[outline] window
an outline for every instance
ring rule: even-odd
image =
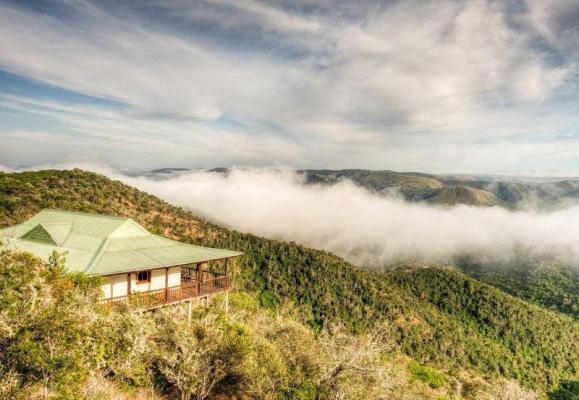
[[[151,271],[139,271],[137,274],[137,284],[149,283],[151,280]]]

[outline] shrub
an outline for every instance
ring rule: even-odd
[[[441,373],[429,367],[420,365],[416,362],[412,362],[409,366],[409,370],[411,374],[411,381],[419,381],[423,382],[427,384],[431,387],[436,389],[442,387],[446,381],[446,377]]]
[[[46,264],[27,254],[18,252],[2,251],[0,255],[0,291],[2,295],[0,301],[0,312],[2,319],[0,338],[0,365],[8,366],[9,370],[2,373],[13,386],[19,386],[23,392],[33,393],[41,392],[44,397],[55,396],[62,398],[75,398],[96,362],[100,357],[98,344],[86,338],[92,338],[96,327],[97,316],[94,310],[94,301],[99,290],[98,281],[74,275],[65,275],[60,256],[54,255],[51,259],[51,264]]]

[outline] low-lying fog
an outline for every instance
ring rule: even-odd
[[[470,255],[480,261],[505,262],[548,258],[579,265],[579,206],[551,213],[514,212],[499,208],[484,208],[461,206],[447,208],[407,203],[402,200],[375,195],[349,181],[344,181],[331,186],[306,185],[296,172],[261,169],[246,170],[234,169],[228,174],[201,171],[189,172],[160,181],[144,177],[128,177],[109,172],[105,173],[158,196],[174,204],[186,207],[209,219],[238,230],[268,237],[295,241],[311,247],[329,250],[359,265],[376,266],[407,261],[450,262],[460,256]]]
[[[101,166],[68,164],[55,167],[62,169],[77,167],[98,172],[158,196],[173,204],[190,209],[199,215],[225,226],[267,237],[294,241],[308,246],[327,250],[344,257],[356,265],[378,267],[401,262],[448,263],[466,255],[478,262],[494,264],[543,260],[556,261],[579,266],[579,206],[548,213],[509,211],[498,207],[488,208],[465,206],[444,207],[406,202],[398,198],[388,198],[373,194],[349,181],[343,181],[334,185],[305,185],[301,175],[294,172],[269,169],[231,169],[228,174],[203,171],[194,171],[165,176],[164,180],[143,176],[130,176]]]

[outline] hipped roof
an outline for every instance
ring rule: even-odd
[[[108,275],[118,273],[197,263],[240,256],[240,252],[198,246],[182,243],[150,233],[134,221],[128,218],[68,211],[45,209],[21,224],[0,230],[0,239],[6,247],[27,251],[47,260],[54,250],[60,253],[67,252],[66,263],[68,270],[72,272],[83,272],[93,275]]]

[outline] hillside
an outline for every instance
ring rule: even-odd
[[[427,199],[429,203],[444,205],[451,205],[462,204],[476,206],[504,206],[506,205],[493,194],[487,191],[464,186],[455,186],[457,187],[442,188],[436,191],[435,192],[434,196]]]
[[[392,171],[345,170],[305,170],[300,172],[304,174],[307,183],[329,184],[334,183],[342,179],[349,179],[366,188],[380,193],[399,192],[409,199],[421,199],[433,194],[436,189],[440,189],[445,186],[433,177],[428,175],[416,174],[405,174]]]
[[[579,203],[579,179],[526,179],[510,177],[467,175],[436,175],[411,172],[356,170],[305,170],[300,172],[304,174],[306,181],[310,183],[334,183],[342,179],[349,179],[371,191],[386,194],[393,192],[402,194],[406,200],[411,201],[448,205],[463,204],[477,206],[500,206],[512,209],[529,210],[552,210]]]
[[[174,207],[152,196],[102,176],[78,170],[29,172],[14,174],[0,174],[0,227],[8,226],[22,221],[42,208],[50,207],[112,214],[131,217],[152,231],[186,242],[241,250],[247,254],[239,262],[240,284],[244,289],[257,295],[262,306],[273,309],[292,304],[314,329],[319,330],[327,323],[343,323],[350,333],[361,334],[384,324],[400,349],[420,363],[448,370],[470,370],[486,376],[513,378],[538,389],[551,390],[563,382],[577,380],[579,324],[571,318],[531,305],[457,272],[444,268],[402,269],[386,273],[366,272],[329,253],[311,249],[292,243],[276,241],[228,230],[199,219],[183,209]]]
[[[339,326],[326,327],[318,334],[285,311],[272,313],[257,304],[253,295],[240,292],[230,293],[230,308],[225,313],[220,305],[223,299],[218,297],[209,306],[196,308],[190,321],[184,307],[168,307],[146,314],[130,307],[117,312],[96,302],[100,292],[100,279],[65,272],[64,260],[56,256],[44,262],[26,253],[1,250],[0,258],[0,398],[17,400],[54,399],[116,399],[133,400],[208,399],[212,400],[235,399],[357,400],[362,399],[435,399],[450,398],[460,400],[537,399],[537,393],[522,387],[514,380],[484,378],[464,371],[443,371],[419,364],[396,350],[391,337],[382,329],[356,336],[349,335]],[[556,393],[557,398],[567,398],[573,387],[565,384]]]
[[[579,319],[579,271],[576,267],[554,263],[541,263],[537,265],[528,262],[523,265],[507,266],[502,265],[493,267],[487,265],[483,267],[463,262],[459,267],[463,272],[481,281],[498,288],[514,296],[550,309],[571,315],[576,319]]]

